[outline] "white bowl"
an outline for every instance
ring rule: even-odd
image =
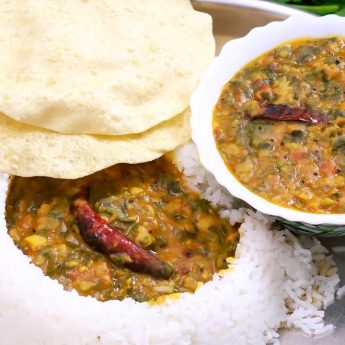
[[[229,41],[224,46],[219,56],[214,59],[202,77],[198,87],[193,94],[190,101],[190,105],[192,113],[191,121],[192,131],[192,138],[198,149],[201,161],[205,168],[213,174],[219,183],[225,187],[234,196],[243,200],[259,211],[291,221],[303,222],[311,224],[345,224],[345,214],[319,214],[303,212],[279,206],[268,201],[250,191],[235,178],[225,165],[216,147],[212,129],[212,117],[213,109],[224,86],[236,73],[239,69],[259,55],[288,40],[306,37],[320,38],[330,36],[345,36],[345,18],[333,15],[322,17],[293,16],[281,22],[273,22],[263,27],[255,28],[248,33],[245,37]]]

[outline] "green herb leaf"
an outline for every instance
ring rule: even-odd
[[[341,16],[345,16],[345,0],[323,1],[325,0],[272,0],[275,2],[283,4],[290,5],[296,8],[314,13],[320,15],[325,15],[335,13]]]
[[[344,7],[339,11],[335,13],[340,16],[344,16],[345,18],[345,7]]]

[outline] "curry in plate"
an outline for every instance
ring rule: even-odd
[[[119,164],[89,176],[75,180],[66,180],[43,177],[13,177],[6,204],[7,228],[15,243],[45,274],[58,281],[68,290],[75,289],[82,295],[92,296],[101,301],[131,297],[139,301],[151,300],[163,295],[179,292],[192,292],[202,283],[209,281],[215,272],[227,267],[226,257],[233,256],[238,238],[238,232],[225,220],[219,218],[217,210],[186,185],[181,174],[167,156],[154,161],[137,165]],[[112,251],[115,242],[124,243],[125,249]]]

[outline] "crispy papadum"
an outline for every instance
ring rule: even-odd
[[[134,135],[112,136],[75,135],[58,133],[20,123],[0,113],[0,139],[2,146],[0,153],[0,170],[14,175],[25,176],[46,176],[58,178],[77,178],[85,176],[118,163],[137,163],[151,161],[172,150],[190,139],[190,127],[189,122],[190,112],[188,108],[181,114],[154,127],[143,133]]]
[[[213,58],[215,46],[212,34],[212,23],[210,15],[195,11],[188,0],[151,0],[147,1],[137,0],[56,0],[52,1],[36,0],[1,0],[0,61],[0,111],[16,121],[62,133],[119,135],[140,133],[182,112],[188,107],[190,95],[197,85],[201,73]]]

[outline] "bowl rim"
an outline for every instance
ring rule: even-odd
[[[202,75],[198,86],[192,95],[190,101],[191,115],[192,139],[197,147],[202,165],[213,174],[219,184],[223,186],[234,196],[244,201],[262,213],[280,217],[290,221],[314,224],[329,224],[340,225],[345,224],[345,214],[321,214],[305,212],[277,205],[259,196],[252,192],[239,182],[226,166],[217,149],[212,130],[212,112],[224,85],[239,69],[259,55],[286,41],[298,38],[317,38],[335,36],[345,36],[345,18],[334,15],[329,15],[321,17],[297,15],[280,22],[275,21],[261,27],[254,28],[244,37],[228,41],[223,47],[218,57],[214,58],[206,71]]]
[[[283,3],[275,3],[270,1],[264,0],[192,0],[192,3],[199,4],[197,3],[204,4],[214,4],[227,6],[236,7],[241,9],[246,8],[258,11],[263,11],[267,13],[270,13],[277,16],[286,16],[286,17],[294,15],[312,16],[316,16],[318,15],[304,10],[287,5]]]

